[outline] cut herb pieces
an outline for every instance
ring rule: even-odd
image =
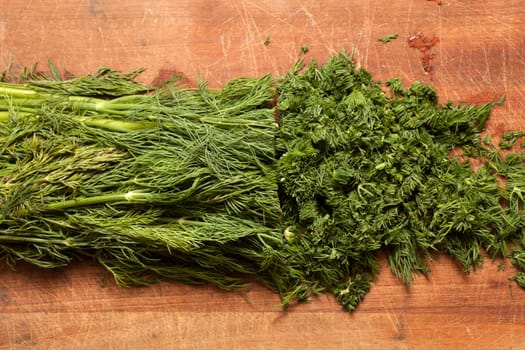
[[[294,239],[286,244],[291,252],[301,251],[308,285],[338,293],[345,291],[345,307],[352,310],[370,287],[369,282],[377,272],[377,253],[384,249],[392,272],[408,283],[412,282],[414,273],[429,273],[426,261],[431,253],[443,251],[457,259],[467,273],[482,262],[481,247],[494,257],[507,255],[507,242],[519,237],[521,212],[500,206],[504,193],[497,183],[497,173],[488,163],[473,171],[467,157],[488,155],[489,151],[481,147],[480,135],[491,110],[491,104],[476,106],[439,105],[434,89],[417,82],[405,89],[400,80],[394,79],[383,85],[373,80],[366,70],[356,70],[350,57],[342,53],[319,67],[315,62],[306,68],[298,64],[278,87],[279,95],[277,106],[280,112],[280,126],[277,145],[281,200],[286,225],[293,229]],[[465,159],[450,157],[450,153],[458,148],[464,148]],[[351,288],[344,287],[349,281],[361,280]],[[391,97],[384,93],[389,88]]]
[[[515,131],[513,132],[509,132],[503,133],[502,138],[502,140],[499,145],[501,149],[506,149],[510,148],[517,142],[518,138],[525,136],[525,132],[519,131]]]
[[[398,36],[398,34],[396,33],[394,33],[380,38],[377,40],[383,43],[387,43],[391,41],[392,40],[396,39]]]

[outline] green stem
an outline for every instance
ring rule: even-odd
[[[58,244],[68,246],[72,245],[71,244],[67,239],[55,239],[43,238],[24,236],[1,235],[0,235],[0,242],[21,242],[28,243],[26,242],[37,243],[42,243],[48,245]]]
[[[0,105],[2,109],[14,108],[33,107],[39,107],[43,105],[44,104],[46,100],[45,99],[29,98],[22,98],[16,97],[2,98],[2,96],[0,96]]]
[[[138,130],[153,128],[157,125],[153,122],[131,121],[127,121],[104,118],[95,118],[81,117],[80,121],[84,124],[88,126],[97,128],[104,129],[111,131],[124,132],[128,132]]]
[[[234,128],[242,126],[247,127],[257,127],[268,128],[269,123],[247,120],[225,119],[214,117],[201,117],[197,119],[203,123],[208,124],[227,129],[232,127]]]
[[[133,191],[129,191],[131,192],[103,195],[99,196],[87,197],[82,197],[48,204],[45,209],[52,210],[60,210],[77,207],[101,204],[110,203],[120,202],[137,203],[143,202],[149,198],[150,194],[141,192]]]
[[[29,107],[13,105],[13,106],[6,105],[2,105],[0,102],[0,111],[8,111],[23,112],[26,114],[34,114],[36,113],[36,109]]]
[[[23,88],[19,85],[0,83],[0,100],[6,100],[8,106],[26,106],[37,107],[44,104],[48,99],[58,98],[66,103],[69,108],[100,112],[117,115],[128,115],[130,111],[137,107],[137,104],[129,103],[121,103],[93,97],[77,96],[67,96],[37,92],[28,88]]]
[[[23,98],[37,98],[41,95],[37,92],[28,88],[24,88],[25,85],[18,84],[0,83],[0,96],[20,97]]]
[[[137,121],[129,121],[106,118],[89,117],[77,116],[76,118],[79,122],[84,124],[84,125],[101,129],[105,129],[110,131],[125,132],[154,128],[157,124],[155,122]],[[15,115],[21,117],[36,113],[36,109],[21,107],[16,109]],[[13,112],[6,110],[2,110],[3,105],[0,105],[0,122],[7,122]]]
[[[67,96],[68,107],[72,109],[78,109],[87,111],[91,111],[100,112],[108,114],[121,115],[125,116],[130,114],[129,110],[130,111],[137,105],[127,105],[128,108],[124,110],[117,110],[123,106],[115,106],[119,108],[114,109],[111,104],[111,100],[106,100],[92,97],[76,96]]]
[[[0,110],[0,122],[5,122],[9,121],[10,116],[14,113],[17,116],[22,117],[27,116],[33,114],[31,110],[32,109],[27,109],[23,108],[23,110],[15,112],[6,111]]]

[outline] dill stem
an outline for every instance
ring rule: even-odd
[[[198,118],[198,121],[209,124],[226,129],[233,127],[234,128],[242,126],[247,127],[259,127],[268,128],[268,123],[263,122],[240,120],[231,119],[226,119],[214,117],[205,117]]]
[[[100,112],[108,114],[120,115],[125,116],[130,114],[130,111],[138,106],[135,104],[127,104],[125,109],[123,105],[112,105],[110,100],[106,100],[92,97],[76,96],[68,96],[67,101],[72,109],[78,109],[86,111],[91,111]]]
[[[274,242],[278,244],[282,244],[283,242],[283,241],[280,236],[276,236],[263,233],[259,233],[258,235],[257,233],[258,238],[260,239],[262,243],[266,245],[267,243],[261,238],[265,238]]]
[[[66,239],[58,239],[42,238],[26,236],[3,235],[0,235],[0,242],[21,242],[42,243],[48,245],[58,244],[60,245],[69,246],[72,244]]]
[[[4,83],[0,83],[0,101],[3,100],[7,101],[7,106],[17,106],[32,107],[44,105],[49,100],[62,100],[71,107],[69,108],[100,112],[118,115],[129,115],[129,111],[137,107],[138,103],[122,103],[117,100],[106,100],[94,97],[80,96],[66,96],[58,94],[41,93],[29,88],[25,88],[19,87],[25,85],[16,85]]]
[[[75,118],[78,122],[90,127],[109,130],[109,131],[126,132],[152,128],[158,124],[153,122],[125,120],[121,120],[110,118],[76,116]],[[1,109],[5,106],[0,105],[0,122],[7,122],[12,114],[22,117],[37,112],[33,108],[17,107],[16,112],[7,111]]]
[[[27,88],[23,88],[24,85],[19,84],[15,84],[17,85],[5,83],[0,83],[0,96],[20,97],[23,98],[36,98],[40,97],[40,94],[34,90]]]
[[[107,118],[95,118],[83,117],[80,121],[84,124],[88,126],[112,131],[125,132],[146,129],[155,127],[157,124],[154,122],[130,121],[126,121]],[[0,121],[2,120],[0,115]]]
[[[45,99],[35,98],[17,97],[13,97],[11,96],[7,98],[0,96],[0,106],[4,109],[6,109],[12,107],[39,107],[43,105],[46,101]]]
[[[73,199],[57,202],[51,203],[46,206],[46,209],[51,210],[59,210],[77,207],[101,204],[109,203],[122,202],[127,202],[131,203],[138,202],[142,202],[149,197],[148,193],[129,191],[131,192],[123,193],[111,194],[89,197],[81,197]]]

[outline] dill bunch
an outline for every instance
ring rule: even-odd
[[[138,84],[133,80],[138,72],[120,73],[104,69],[90,76],[61,80],[34,74],[27,75],[25,83],[0,83],[0,253],[10,266],[21,260],[47,268],[67,265],[74,258],[89,257],[106,267],[121,285],[151,283],[161,276],[188,283],[212,283],[225,289],[238,288],[244,283],[246,273],[273,287],[269,265],[279,265],[279,249],[282,239],[280,229],[281,215],[274,169],[274,111],[270,104],[275,93],[271,76],[234,79],[221,89],[208,89],[205,84],[193,89],[169,83],[157,90]]]

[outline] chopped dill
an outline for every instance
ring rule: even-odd
[[[496,154],[488,136],[483,139],[488,148],[483,147],[480,136],[492,108],[492,103],[476,106],[439,105],[435,89],[417,82],[404,89],[399,79],[391,79],[384,86],[374,80],[368,71],[355,69],[350,57],[340,53],[321,66],[314,62],[306,68],[302,63],[297,64],[278,86],[280,119],[277,148],[278,159],[277,166],[283,216],[295,239],[286,246],[295,266],[302,266],[304,285],[311,286],[312,294],[321,290],[333,292],[347,309],[353,310],[370,287],[370,282],[378,272],[378,254],[385,251],[391,271],[409,285],[413,280],[413,274],[429,274],[428,259],[437,252],[447,253],[459,262],[465,272],[478,268],[483,261],[482,248],[492,257],[505,257],[509,254],[507,244],[523,239],[522,189],[525,184],[524,157]],[[465,159],[450,157],[450,151],[463,148]],[[470,168],[468,157],[475,158],[482,163],[478,170]],[[503,137],[511,144],[522,133],[510,133]],[[502,188],[498,184],[498,176],[507,178],[507,186]],[[519,253],[514,252],[515,266],[520,261]],[[384,88],[390,89],[391,97],[385,95]],[[500,204],[506,200],[510,201],[508,207]],[[344,287],[356,280],[352,288]]]
[[[398,38],[398,34],[396,33],[392,34],[390,34],[386,36],[380,38],[377,40],[383,43],[387,43],[394,39]]]

